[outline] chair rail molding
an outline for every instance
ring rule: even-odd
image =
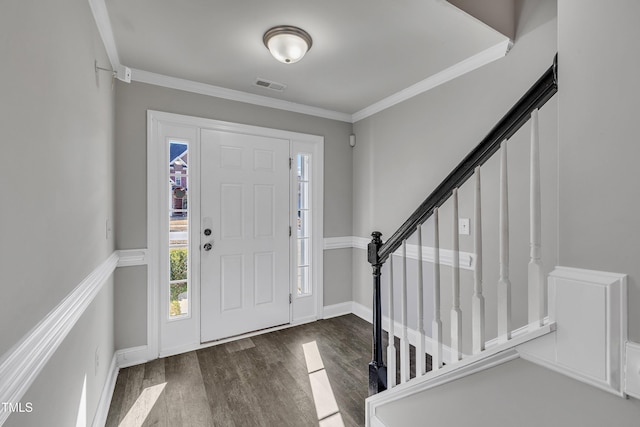
[[[0,402],[19,402],[61,344],[100,291],[107,280],[114,272],[118,264],[119,258],[118,251],[114,251],[108,258],[99,265],[68,294],[57,306],[6,353],[0,359]],[[4,424],[10,414],[0,406],[0,425]]]
[[[354,236],[341,236],[337,237],[324,238],[324,250],[329,250],[349,248],[366,250],[371,238],[366,238]],[[460,268],[468,270],[475,270],[475,254],[459,251],[459,258]],[[441,265],[452,266],[453,262],[453,251],[446,249],[440,249],[440,255],[439,262]],[[435,259],[435,251],[433,247],[422,245],[422,258],[423,262],[433,263]],[[407,259],[418,260],[418,245],[412,244],[407,244]],[[400,249],[392,254],[396,256],[401,256]]]
[[[117,266],[118,267],[139,266],[148,264],[148,251],[145,247],[140,249],[136,249],[120,250],[118,252],[119,256],[119,260]]]

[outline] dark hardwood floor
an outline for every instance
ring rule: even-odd
[[[311,383],[302,344],[315,341],[337,404],[337,409],[345,427],[364,425],[364,401],[368,394],[367,386],[368,364],[371,358],[371,325],[352,314],[286,329],[159,360],[120,370],[106,425],[110,427],[171,426],[276,427],[333,426],[338,414],[318,420]]]

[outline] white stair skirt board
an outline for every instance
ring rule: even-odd
[[[377,408],[395,401],[406,398],[414,394],[422,392],[445,384],[464,377],[496,366],[518,358],[518,354],[516,350],[512,348],[503,352],[479,359],[472,362],[461,362],[456,365],[451,365],[445,366],[437,371],[431,371],[417,381],[413,381],[399,385],[395,388],[367,398],[365,402],[365,427],[387,427],[376,415]]]
[[[627,339],[627,302],[626,275],[563,267],[558,267],[548,276],[549,296],[549,320],[557,323],[557,329],[555,333],[518,347],[518,350],[522,358],[617,395],[625,397],[624,386],[625,346]]]
[[[519,334],[513,333],[512,340],[505,342],[497,342],[491,346],[487,345],[487,349],[481,353],[465,357],[459,362],[443,366],[441,369],[429,372],[425,375],[370,397],[365,400],[366,419],[365,426],[369,427],[377,425],[383,425],[380,420],[375,417],[376,409],[380,406],[447,383],[472,374],[507,362],[519,357],[516,347],[524,343],[548,334],[555,330],[555,323],[548,323],[538,329],[531,332],[526,325]]]

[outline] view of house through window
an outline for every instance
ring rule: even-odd
[[[173,317],[187,315],[189,311],[189,266],[188,255],[189,233],[188,182],[188,142],[169,141],[169,189],[170,193],[169,220],[169,251],[170,285],[169,316]]]
[[[310,295],[312,292],[312,287],[310,271],[311,241],[311,213],[310,174],[311,156],[307,154],[298,154],[296,157],[298,189],[297,196],[297,232],[296,236],[297,272],[297,295]]]

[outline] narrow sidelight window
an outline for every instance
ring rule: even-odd
[[[296,235],[297,289],[297,296],[312,295],[311,266],[311,223],[312,219],[311,214],[311,208],[312,198],[310,181],[311,177],[311,156],[307,154],[297,154],[296,158],[298,191],[297,196],[297,231]]]
[[[189,143],[171,140],[169,144],[169,180],[168,185],[170,205],[169,210],[169,270],[170,279],[169,284],[170,288],[168,306],[169,317],[174,318],[181,316],[188,315],[189,311],[190,288],[189,247],[189,218],[188,195],[188,153]]]

